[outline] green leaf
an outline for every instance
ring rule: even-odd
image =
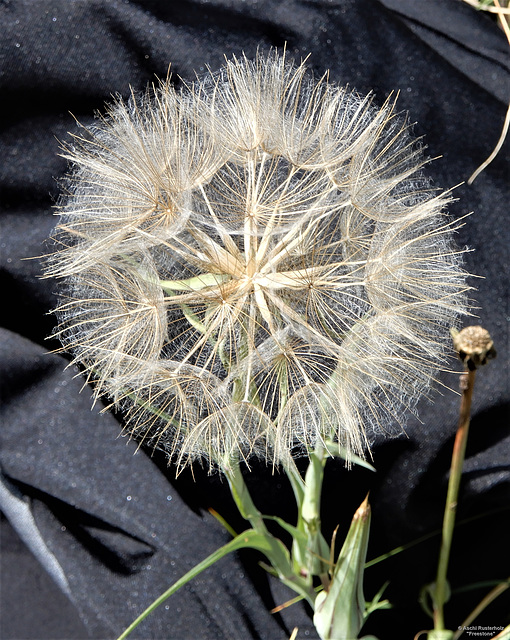
[[[435,599],[436,589],[436,583],[434,582],[425,585],[421,588],[419,598],[418,600],[424,612],[428,614],[432,618],[434,618],[434,612],[437,608],[437,603]],[[445,584],[445,603],[449,601],[451,597],[451,591],[448,581]]]
[[[310,562],[306,560],[310,549],[310,541],[305,531],[288,523],[282,519],[276,516],[265,516],[265,520],[271,520],[275,521],[285,530],[290,533],[293,539],[292,548],[292,567],[295,574],[301,576],[310,587],[312,584],[312,575],[303,576],[303,568],[306,572]]]
[[[289,551],[281,541],[273,536],[267,529],[264,522],[264,518],[253,503],[239,467],[238,461],[232,460],[228,466],[224,463],[222,467],[229,483],[232,495],[241,514],[261,536],[264,542],[264,547],[258,548],[267,558],[281,581],[306,599],[312,607],[316,596],[308,581],[296,571],[291,561]]]
[[[225,519],[224,517],[212,508],[209,508],[208,511],[231,535],[234,539],[238,534],[237,533]]]
[[[118,638],[118,640],[123,640],[152,612],[183,586],[206,569],[231,552],[246,548],[251,548],[260,551],[265,554],[271,551],[271,543],[265,535],[259,533],[252,529],[245,531],[210,555],[205,559],[194,567],[178,580],[166,591],[157,598]]]
[[[493,640],[510,640],[510,625],[509,625],[498,634]]]
[[[303,531],[296,527],[288,523],[280,517],[276,516],[264,516],[264,520],[271,520],[276,522],[286,531],[291,534],[294,539],[298,539],[304,542],[306,541],[306,536]]]
[[[387,600],[382,600],[382,596],[384,592],[389,584],[389,581],[386,581],[380,589],[376,594],[371,602],[367,602],[366,607],[365,620],[372,613],[377,610],[382,609],[388,609],[392,608],[392,604]]]
[[[348,533],[336,563],[330,585],[327,589],[318,594],[315,604],[314,624],[322,640],[352,640],[356,638],[364,622],[366,605],[363,593],[363,574],[369,535],[370,519],[370,509],[367,498],[360,506],[354,516]]]
[[[376,473],[376,469],[369,463],[364,459],[352,453],[347,456],[347,450],[341,446],[337,443],[331,440],[326,440],[325,445],[327,451],[329,455],[340,458],[368,469]]]

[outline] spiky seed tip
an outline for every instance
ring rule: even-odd
[[[433,193],[421,167],[426,163],[419,144],[412,139],[406,119],[396,114],[390,100],[377,110],[370,98],[315,78],[276,51],[249,60],[232,58],[223,68],[177,91],[167,81],[126,103],[119,99],[96,124],[75,135],[64,153],[74,166],[58,211],[61,220],[53,236],[56,249],[47,261],[47,275],[61,278],[63,300],[56,313],[60,321],[57,333],[90,378],[96,380],[96,396],[107,395],[126,412],[126,430],[144,442],[163,449],[181,465],[199,457],[212,464],[258,454],[274,464],[308,451],[318,441],[339,443],[350,454],[365,455],[375,432],[399,431],[406,412],[426,390],[445,357],[447,330],[466,309],[466,284],[459,251],[451,244],[455,226],[443,213],[449,195]]]

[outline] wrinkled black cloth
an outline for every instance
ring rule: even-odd
[[[55,220],[51,213],[67,163],[59,156],[59,141],[76,128],[74,117],[86,125],[114,93],[124,96],[171,72],[188,80],[207,67],[217,70],[227,56],[284,46],[297,60],[311,53],[308,64],[320,76],[329,68],[331,81],[374,93],[381,104],[391,92],[399,92],[398,104],[415,122],[415,135],[425,135],[428,156],[438,158],[426,168],[438,188],[456,187],[450,213],[459,220],[471,212],[457,234],[458,245],[475,249],[466,255],[466,269],[484,279],[472,279],[475,320],[490,330],[500,355],[478,374],[450,573],[453,590],[473,582],[503,579],[509,575],[508,514],[510,468],[509,409],[509,291],[508,144],[470,187],[464,182],[493,149],[500,134],[510,96],[507,43],[494,20],[457,0],[366,0],[138,0],[3,0],[0,4],[0,184],[2,201],[0,362],[2,379],[0,475],[0,507],[2,511],[2,639],[115,638],[149,603],[181,575],[230,538],[207,510],[213,507],[239,530],[243,529],[224,481],[199,468],[176,475],[160,455],[136,450],[136,443],[119,438],[121,417],[91,409],[91,394],[62,355],[47,354],[57,343],[46,340],[55,320],[46,313],[55,306],[54,283],[40,278],[40,261],[23,259],[41,255]],[[365,595],[370,600],[388,579],[385,595],[395,608],[372,615],[364,631],[384,640],[407,638],[432,625],[418,605],[420,587],[434,579],[446,485],[458,411],[457,374],[443,374],[432,402],[420,403],[420,419],[410,418],[404,435],[390,441],[381,437],[374,446],[375,474],[363,469],[345,470],[340,462],[327,465],[323,511],[326,536],[339,524],[338,540],[345,534],[351,515],[369,490],[373,514],[369,559],[433,532],[437,534],[366,571]],[[132,634],[133,638],[180,640],[285,639],[297,625],[299,638],[317,638],[308,610],[299,603],[274,616],[268,610],[293,596],[258,567],[258,556],[245,552],[222,560],[174,595]],[[261,512],[293,519],[291,493],[285,478],[255,462],[246,478]],[[446,609],[447,624],[455,629],[490,587],[455,594]],[[502,596],[477,619],[479,625],[503,626],[509,623],[509,599]]]

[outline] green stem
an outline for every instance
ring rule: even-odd
[[[306,491],[308,495],[308,503],[303,514],[308,520],[315,519],[320,520],[320,506],[322,490],[323,474],[327,456],[326,450],[322,441],[318,439],[314,450],[310,456],[310,464],[306,472],[305,479]]]
[[[282,542],[271,534],[265,525],[263,517],[254,504],[241,472],[238,460],[229,460],[228,464],[222,465],[222,469],[226,476],[235,502],[242,516],[249,521],[254,531],[265,539],[267,546],[264,553],[276,575],[281,581],[306,599],[312,607],[316,596],[311,585],[293,570],[289,552]]]
[[[310,455],[310,462],[305,475],[305,486],[303,500],[300,514],[307,540],[306,559],[306,570],[309,576],[318,575],[326,586],[329,582],[328,569],[329,548],[321,532],[321,516],[320,512],[324,469],[328,455],[322,442],[319,438],[314,450]]]
[[[464,460],[469,428],[472,397],[476,370],[464,372],[461,377],[460,385],[462,393],[458,427],[453,450],[447,496],[443,520],[442,537],[433,601],[434,616],[434,630],[441,631],[445,630],[444,621],[444,607],[447,597],[447,572],[454,528],[459,490]]]
[[[261,514],[254,504],[241,472],[238,459],[229,461],[229,463],[221,467],[228,481],[233,498],[239,511],[244,519],[248,520],[255,531],[265,535],[270,535],[264,522]]]
[[[293,458],[291,457],[287,460],[282,461],[283,467],[291,485],[298,508],[302,503],[304,495],[305,486],[304,481]],[[300,511],[298,515],[301,515]]]
[[[457,640],[468,626],[469,627],[479,614],[500,595],[510,587],[510,577],[508,580],[497,585],[483,599],[463,622],[458,628],[453,637],[453,640]]]

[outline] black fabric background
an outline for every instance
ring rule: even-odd
[[[475,518],[457,528],[452,559],[452,587],[509,576],[508,512],[510,468],[509,409],[509,292],[508,145],[472,186],[461,184],[490,153],[500,134],[510,93],[506,40],[493,21],[458,0],[282,0],[130,0],[3,0],[0,4],[0,92],[3,115],[0,124],[0,185],[2,196],[0,368],[2,376],[1,436],[2,518],[1,637],[6,640],[112,638],[172,582],[230,537],[206,510],[211,506],[241,530],[226,484],[198,468],[177,478],[159,455],[150,456],[119,436],[119,417],[90,409],[90,395],[64,357],[46,353],[55,345],[45,340],[53,325],[54,283],[40,279],[40,262],[23,258],[39,255],[55,221],[51,211],[66,164],[58,155],[58,141],[76,126],[70,112],[83,124],[116,92],[124,96],[171,70],[184,79],[222,64],[224,56],[284,45],[297,59],[310,53],[309,66],[319,74],[330,68],[330,80],[375,93],[380,104],[393,91],[399,91],[399,108],[410,112],[416,135],[425,135],[430,157],[440,156],[427,169],[438,187],[458,186],[450,212],[457,218],[474,211],[458,234],[458,244],[475,250],[466,257],[468,271],[485,279],[473,279],[478,320],[491,332],[499,352],[498,359],[479,372],[459,510],[459,521]],[[370,489],[373,517],[369,559],[440,528],[459,398],[446,388],[439,388],[432,403],[422,402],[419,420],[410,418],[404,437],[377,442],[373,452],[377,474],[332,463],[327,469],[323,513],[327,533],[339,523],[342,537],[353,512]],[[133,633],[133,638],[180,640],[285,639],[299,625],[298,638],[316,638],[308,612],[297,604],[278,616],[267,611],[291,595],[257,568],[257,558],[247,553],[225,558],[173,597]],[[437,535],[367,571],[365,593],[370,600],[386,580],[391,580],[385,593],[395,608],[372,615],[365,629],[383,640],[408,638],[432,624],[417,605],[420,586],[433,580],[439,541]],[[290,489],[284,479],[257,463],[246,479],[262,512],[292,517]],[[447,624],[456,628],[489,587],[455,596],[447,609]],[[509,624],[510,599],[503,595],[476,622],[481,625]],[[456,375],[443,374],[442,383],[456,388]]]

